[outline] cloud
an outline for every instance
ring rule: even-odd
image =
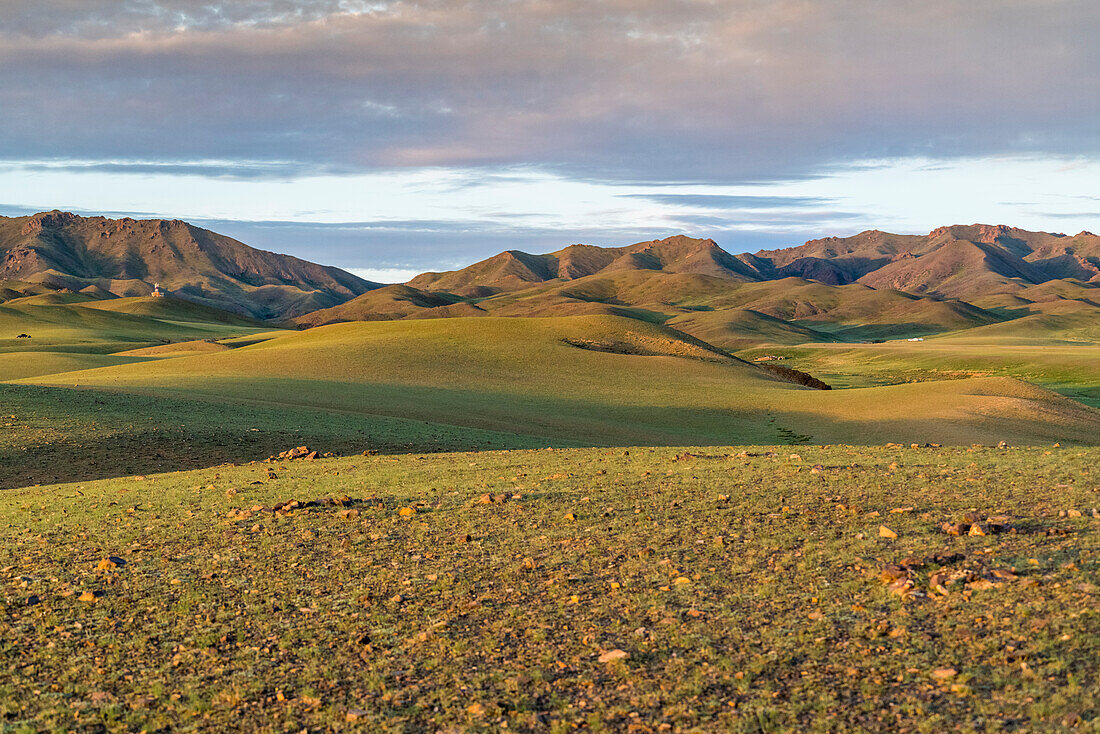
[[[74,158],[105,161],[279,161],[299,172],[376,170],[397,167],[530,165],[578,178],[632,181],[746,182],[811,176],[847,161],[911,155],[934,158],[1028,152],[1093,155],[1100,153],[1095,121],[1100,113],[1100,47],[1091,40],[1100,29],[1100,5],[1090,0],[926,0],[922,2],[762,0],[488,0],[450,1],[270,0],[7,0],[0,9],[0,159]],[[245,175],[283,175],[261,169]]]
[[[391,284],[392,283],[404,283],[412,279],[424,271],[406,268],[351,268],[350,272],[368,281]]]
[[[818,197],[740,195],[702,194],[632,194],[624,196],[643,199],[670,205],[725,210],[793,209],[830,204],[831,200]]]

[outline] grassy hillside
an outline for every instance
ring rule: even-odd
[[[271,327],[227,312],[172,298],[125,298],[98,300],[82,294],[49,293],[0,302],[0,353],[75,352],[104,354],[177,341],[227,337],[271,331]],[[11,379],[16,375],[4,373],[0,366],[0,379]],[[19,338],[19,334],[27,334],[30,338]]]
[[[395,417],[302,407],[195,398],[180,394],[143,395],[58,387],[0,384],[0,401],[5,415],[0,416],[0,490],[36,484],[98,479],[123,475],[204,467],[229,462],[245,462],[265,458],[297,446],[344,455],[373,451],[385,453],[452,451],[577,445],[569,440],[487,431]]]
[[[494,315],[515,317],[614,314],[657,323],[667,323],[700,338],[730,349],[761,342],[794,343],[839,340],[845,341],[934,334],[982,326],[1023,314],[994,313],[961,301],[936,297],[921,297],[889,289],[878,290],[859,284],[835,286],[794,277],[760,282],[745,282],[704,274],[642,269],[623,269],[564,280],[525,282],[524,286],[462,300],[457,294],[421,290],[407,286],[392,286],[368,293],[340,306],[306,315],[294,320],[302,327],[345,321]]]
[[[0,513],[0,658],[0,726],[10,731],[71,730],[550,731],[1087,731],[1096,726],[1100,536],[1095,518],[1097,450],[1038,449],[740,449],[727,447],[513,452],[343,459],[255,465],[6,491]],[[1005,533],[955,537],[942,532],[943,522],[978,522],[991,534],[990,516]]]
[[[975,341],[965,339],[964,332],[957,337],[947,336],[918,343],[894,342],[867,345],[833,344],[801,345],[794,347],[756,347],[739,353],[749,359],[759,355],[777,353],[788,358],[782,363],[812,373],[837,387],[862,387],[913,382],[952,380],[998,376],[1022,380],[1054,390],[1095,407],[1100,407],[1100,346],[1092,344],[1070,344],[1049,339],[1046,343],[1026,343],[1015,338],[990,339]]]
[[[201,397],[252,404],[285,405],[346,411],[359,415],[384,415],[526,435],[574,440],[594,445],[771,443],[787,441],[878,443],[886,441],[948,443],[1041,443],[1059,440],[1094,444],[1100,434],[1100,413],[1041,389],[1004,377],[826,392],[811,390],[778,381],[753,366],[721,356],[666,328],[620,317],[590,316],[536,319],[483,318],[335,324],[228,351],[38,377],[32,382],[159,395]]]

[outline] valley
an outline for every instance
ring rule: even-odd
[[[914,271],[895,264],[889,283],[868,285],[860,249],[830,266],[785,255],[731,256],[707,241],[672,238],[618,249],[573,247],[551,256],[506,255],[464,270],[342,294],[284,281],[278,306],[236,302],[229,282],[218,297],[189,300],[186,287],[159,295],[24,274],[0,287],[0,488],[0,729],[361,731],[723,731],[944,730],[965,719],[1011,729],[1024,720],[1067,732],[1089,708],[1097,586],[1095,446],[1100,442],[1100,341],[1095,281],[983,274],[987,294],[962,293],[950,277],[917,294],[894,288]],[[901,244],[872,236],[878,250]]]

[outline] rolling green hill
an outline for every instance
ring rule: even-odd
[[[251,319],[197,304],[172,298],[121,298],[101,301],[82,294],[50,292],[46,294],[16,298],[0,303],[0,353],[24,353],[41,355],[33,359],[48,360],[44,352],[106,354],[171,342],[228,337],[267,332],[271,328]],[[0,380],[9,378],[0,370]],[[47,372],[48,366],[37,368]]]
[[[396,417],[531,436],[565,439],[597,445],[696,443],[772,443],[785,440],[837,443],[929,442],[933,443],[1095,441],[1100,434],[1100,412],[1017,380],[999,377],[821,392],[782,382],[752,365],[717,354],[711,348],[665,327],[613,315],[530,319],[510,318],[449,319],[335,324],[227,351],[37,377],[32,382],[156,395],[197,397],[248,404],[283,405]]]

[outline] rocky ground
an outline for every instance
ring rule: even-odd
[[[1100,526],[1096,449],[895,447],[833,447],[544,450],[267,461],[197,471],[4,491],[0,525],[0,729],[8,731],[523,731],[1097,731]]]

